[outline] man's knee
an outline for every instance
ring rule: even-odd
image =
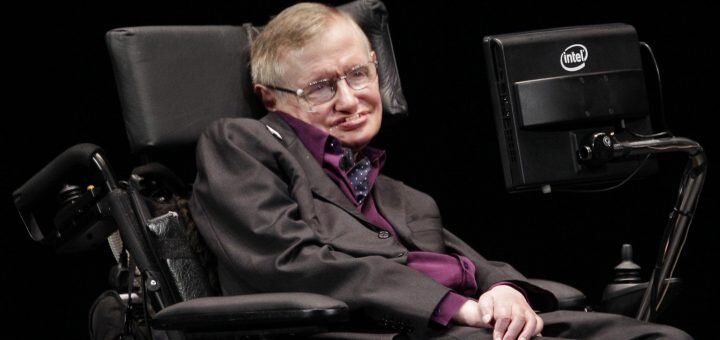
[[[558,311],[541,314],[545,322],[545,329],[543,333],[561,337],[576,338],[630,339],[678,339],[682,340],[693,339],[690,335],[679,329],[670,326],[640,321],[632,318],[616,314],[612,314],[589,312]]]
[[[669,326],[663,325],[655,325],[659,328],[658,333],[658,339],[665,339],[692,340],[693,338],[687,333],[677,328]]]

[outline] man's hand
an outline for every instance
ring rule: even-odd
[[[498,285],[481,295],[478,301],[468,300],[453,317],[453,321],[459,324],[477,327],[493,328],[493,339],[498,340],[526,340],[540,333],[544,324],[541,318],[532,310],[522,293],[508,285]]]

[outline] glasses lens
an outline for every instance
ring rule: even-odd
[[[324,79],[316,81],[312,83],[303,89],[303,97],[312,105],[317,105],[322,104],[331,100],[335,94],[336,90],[336,83],[340,78],[334,78],[332,79]],[[376,76],[376,70],[371,64],[358,65],[345,74],[344,78],[349,86],[355,90],[361,90],[366,88]]]
[[[329,79],[324,79],[314,82],[302,90],[305,95],[305,99],[313,105],[321,104],[330,100],[334,95],[335,89],[333,88],[335,84],[333,80]]]
[[[346,74],[346,80],[349,86],[356,90],[361,90],[368,86],[368,85],[375,75],[372,73],[375,70],[369,65],[361,65],[354,68]]]

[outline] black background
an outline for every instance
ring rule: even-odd
[[[651,6],[630,5],[630,1],[578,2],[557,2],[541,4],[447,1],[426,5],[387,0],[394,47],[411,115],[399,124],[386,125],[379,140],[389,151],[386,173],[435,196],[442,211],[445,224],[488,258],[510,262],[528,276],[559,280],[580,288],[596,303],[616,264],[621,243],[632,243],[646,278],[656,256],[660,237],[675,198],[685,157],[681,155],[659,155],[660,173],[603,194],[506,194],[485,75],[481,41],[485,35],[561,26],[621,22],[636,26],[640,39],[652,45],[662,72],[668,125],[676,135],[691,138],[703,145],[710,160],[709,176],[677,272],[686,282],[680,299],[664,322],[683,328],[700,339],[709,337],[717,299],[710,277],[711,268],[717,262],[715,200],[718,193],[713,162],[718,143],[713,137],[717,58],[713,53],[710,9],[699,1],[670,2]],[[217,2],[152,4],[125,2],[100,5],[86,3],[28,6],[6,13],[22,24],[11,24],[5,35],[6,83],[12,89],[6,99],[1,133],[3,150],[1,175],[3,231],[0,240],[3,261],[1,301],[3,330],[18,329],[18,339],[87,339],[87,311],[94,298],[107,287],[106,276],[113,259],[106,247],[80,254],[59,254],[30,240],[13,207],[10,193],[64,149],[78,142],[89,142],[104,146],[117,173],[126,176],[130,158],[104,38],[105,31],[120,26],[178,24],[261,24],[293,1],[274,1],[270,3]]]

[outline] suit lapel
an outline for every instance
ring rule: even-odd
[[[321,166],[298,138],[293,129],[286,124],[284,120],[275,113],[270,113],[261,119],[271,133],[280,139],[281,143],[285,145],[290,153],[294,156],[304,171],[309,183],[311,189],[313,193],[327,201],[341,208],[368,225],[372,225],[357,209],[348,199],[341,190],[324,171]]]

